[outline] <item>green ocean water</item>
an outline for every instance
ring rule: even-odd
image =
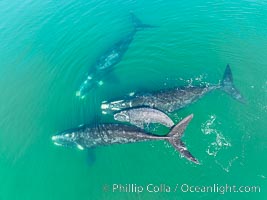
[[[13,1],[1,0],[0,5],[0,179],[0,200],[27,199],[94,199],[210,199],[214,200],[237,199],[267,199],[267,134],[266,130],[267,108],[267,1],[262,0],[230,1],[176,1],[172,0],[142,1],[102,0],[88,1],[82,0],[70,1]],[[229,62],[231,66],[235,84],[246,99],[246,104],[239,103],[221,91],[214,91],[195,103],[170,115],[175,123],[193,112],[194,116],[186,131],[183,140],[192,154],[200,160],[201,165],[196,165],[183,158],[168,144],[160,141],[121,145],[98,148],[91,152],[55,146],[50,137],[60,131],[97,120],[101,122],[113,122],[112,116],[101,114],[100,105],[102,101],[123,96],[133,91],[154,90],[182,85],[210,83],[216,84],[221,80],[225,67]],[[85,78],[88,70],[101,53],[132,30],[129,12],[135,13],[143,22],[159,27],[138,32],[124,57],[112,73],[102,78],[106,81],[103,86],[92,90],[86,98],[81,100],[74,95]],[[149,184],[159,185],[164,184],[174,189],[176,185],[203,186],[215,185],[260,186],[260,192],[249,193],[191,192],[174,191],[148,192],[145,187]],[[142,186],[145,190],[141,193],[111,190],[114,184]],[[167,129],[161,130],[157,134],[167,134]]]

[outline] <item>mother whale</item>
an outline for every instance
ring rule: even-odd
[[[176,150],[183,156],[194,163],[199,164],[198,160],[188,151],[184,144],[181,140],[184,131],[194,115],[191,114],[176,125],[172,128],[170,132],[165,136],[161,136],[152,134],[145,131],[135,126],[126,125],[122,124],[99,124],[96,126],[92,126],[88,125],[79,127],[74,129],[70,129],[52,137],[52,141],[57,145],[62,146],[75,146],[80,149],[89,148],[100,146],[105,146],[113,144],[122,144],[138,142],[156,140],[162,140],[169,141]]]
[[[229,64],[226,67],[223,78],[221,83],[217,85],[203,86],[178,87],[170,89],[157,91],[149,93],[137,93],[132,96],[125,99],[112,101],[108,102],[104,101],[101,106],[102,111],[104,114],[109,112],[122,110],[127,108],[145,106],[155,108],[167,112],[172,112],[176,110],[180,109],[196,101],[208,93],[212,91],[217,89],[221,89],[235,99],[241,102],[244,102],[244,99],[240,93],[235,87],[233,83],[233,78],[231,70]]]

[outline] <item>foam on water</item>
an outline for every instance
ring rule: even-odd
[[[232,165],[232,163],[238,159],[238,156],[235,156],[229,160],[224,163],[223,164],[219,157],[218,159],[217,157],[219,153],[224,153],[225,155],[231,146],[232,146],[229,139],[225,137],[221,131],[220,132],[219,126],[220,122],[217,119],[216,114],[211,114],[213,115],[209,115],[209,119],[202,123],[201,128],[202,133],[207,136],[210,137],[211,142],[210,143],[207,147],[206,152],[208,155],[214,157],[214,159],[215,163],[219,165],[224,171],[229,172],[230,168]]]
[[[213,139],[215,141],[212,141],[209,145],[206,150],[207,154],[214,157],[223,149],[227,149],[232,146],[228,139],[226,139],[220,130],[216,129],[216,125],[220,122],[216,122],[216,115],[210,115],[208,120],[201,125],[201,129],[202,133],[206,135],[210,135]]]

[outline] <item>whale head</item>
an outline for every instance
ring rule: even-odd
[[[75,133],[65,133],[67,134],[63,134],[52,136],[52,140],[55,145],[62,146],[71,146],[75,144]]]
[[[76,147],[79,147],[77,148],[81,150],[85,149],[80,145],[78,141],[79,141],[79,138],[74,130],[69,130],[57,135],[52,136],[52,138],[51,138],[54,144],[58,146]]]
[[[122,111],[120,112],[115,114],[114,117],[115,120],[123,122],[129,122],[130,121],[128,113],[126,111]]]
[[[95,80],[94,81],[93,76],[88,75],[87,79],[81,84],[79,89],[76,93],[75,95],[81,99],[84,99],[89,91],[92,89],[97,86],[97,84]]]

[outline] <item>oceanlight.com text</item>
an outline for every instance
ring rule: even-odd
[[[106,184],[102,187],[104,192],[123,193],[141,193],[145,192],[152,193],[177,193],[175,192],[184,193],[217,193],[221,194],[230,193],[257,193],[261,192],[261,188],[260,186],[252,185],[245,185],[247,186],[242,185],[238,186],[239,185],[220,184],[202,185],[192,185],[184,183],[185,184],[168,185],[170,184],[153,184],[151,183],[146,185],[136,184],[122,184],[116,183],[118,184],[114,184],[110,185]]]

